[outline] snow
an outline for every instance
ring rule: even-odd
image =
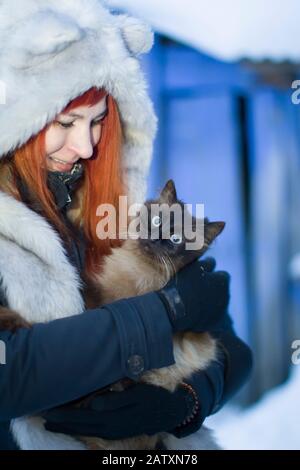
[[[300,397],[300,365],[293,366],[291,377],[288,382],[276,388],[269,392],[257,403],[244,411],[241,411],[235,408],[225,406],[223,410],[206,420],[205,423],[209,427],[214,430],[219,443],[224,449],[233,450],[300,450],[300,432],[299,428],[300,416],[299,395]]]
[[[183,0],[107,0],[107,3],[113,7],[122,8],[129,12],[146,20],[155,30],[196,48],[220,59],[231,61],[246,57],[251,59],[258,60],[268,58],[277,61],[288,59],[300,62],[300,43],[298,39],[298,31],[300,19],[300,7],[299,0],[266,0],[262,1],[256,0],[245,2],[238,0]]]

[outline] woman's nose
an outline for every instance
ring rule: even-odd
[[[87,159],[91,157],[93,154],[93,150],[94,146],[93,141],[93,137],[91,129],[79,131],[80,130],[76,129],[76,134],[73,135],[71,141],[69,145],[69,148],[79,157],[83,159]]]

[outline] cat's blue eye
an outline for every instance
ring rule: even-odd
[[[152,219],[152,223],[155,227],[159,227],[161,224],[161,218],[158,216],[154,216]]]
[[[176,244],[180,244],[182,242],[182,238],[181,236],[176,234],[172,234],[170,238],[170,239],[172,242],[172,243]]]

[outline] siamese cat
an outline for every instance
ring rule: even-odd
[[[106,257],[100,273],[94,277],[89,287],[89,291],[85,299],[90,308],[112,302],[121,299],[140,295],[162,288],[181,269],[204,254],[210,245],[221,232],[225,226],[225,222],[210,222],[206,219],[197,225],[197,219],[190,214],[184,219],[184,203],[177,198],[174,182],[169,180],[161,192],[158,199],[146,201],[144,205],[147,209],[143,216],[140,212],[140,226],[148,236],[143,238],[131,239],[129,230],[128,238],[121,247],[112,249],[112,253]],[[175,365],[145,372],[140,378],[141,382],[163,387],[172,392],[186,379],[198,370],[204,370],[212,361],[217,359],[217,348],[216,341],[207,333],[186,332],[174,334],[174,349]],[[166,438],[165,434],[151,436],[142,436],[116,441],[109,441],[96,438],[89,438],[84,440],[92,449],[125,450],[154,449]],[[195,250],[186,248],[186,242],[192,241],[185,238],[183,224],[189,222],[195,234],[197,229],[204,230],[204,242],[202,248]],[[169,227],[165,227],[163,222],[168,219],[165,213],[174,204],[180,204],[182,217],[177,220],[171,216]],[[129,380],[125,384],[121,382],[110,387],[111,390],[121,390],[128,386]],[[160,215],[151,216],[151,204],[159,205]],[[151,227],[156,234],[157,239],[151,239]],[[211,444],[210,448],[219,448],[219,446]]]
[[[87,309],[94,308],[117,300],[140,295],[160,289],[166,285],[174,275],[176,283],[176,273],[185,266],[203,255],[225,226],[225,222],[209,222],[207,218],[198,225],[199,220],[190,214],[188,218],[182,201],[177,198],[176,189],[173,181],[169,179],[157,199],[149,200],[145,202],[146,211],[140,215],[140,225],[148,236],[135,239],[130,237],[130,231],[128,237],[120,247],[113,248],[110,254],[105,257],[100,272],[91,279],[84,278],[85,287],[84,298]],[[172,392],[196,371],[206,369],[213,360],[218,360],[216,340],[207,333],[184,332],[174,334],[174,350],[175,364],[170,366],[145,372],[140,378],[141,382],[163,387]],[[165,432],[154,436],[141,436],[120,440],[111,441],[98,438],[79,438],[91,449],[122,450],[157,449],[161,442],[168,442],[168,436]],[[0,328],[14,331],[21,327],[32,326],[16,312],[6,307],[0,307]],[[204,242],[202,247],[196,250],[186,248],[186,243],[194,240],[185,238],[185,232],[183,224],[189,222],[194,232],[200,227],[204,232]],[[179,221],[171,214],[169,227],[164,226],[165,213],[172,204],[180,204],[182,217]],[[215,449],[219,448],[209,436],[210,431],[201,426],[201,439],[208,442],[206,448]],[[132,384],[129,379],[110,385],[109,390],[120,391]],[[77,406],[85,407],[96,394],[106,392],[105,388],[77,402]],[[151,204],[159,205],[159,215],[151,216]],[[155,239],[150,239],[154,229],[156,233]]]

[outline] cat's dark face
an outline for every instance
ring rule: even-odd
[[[203,255],[213,241],[221,232],[225,226],[225,222],[211,222],[206,218],[203,220],[198,219],[190,214],[184,206],[183,202],[177,198],[176,190],[173,180],[169,180],[161,192],[159,198],[146,201],[145,205],[148,211],[140,218],[144,238],[139,238],[138,241],[141,251],[159,262],[170,261],[177,270],[194,260]],[[174,218],[174,214],[167,209],[174,204],[178,204],[177,208],[179,209],[178,216]],[[184,224],[189,223],[191,229],[194,234],[194,238],[191,238],[191,230],[188,234],[189,238],[186,237],[187,231],[184,230]],[[196,249],[191,248],[191,242],[195,242],[196,238],[204,242],[202,246],[194,244]],[[151,204],[160,205],[159,210],[155,211],[151,213]]]

